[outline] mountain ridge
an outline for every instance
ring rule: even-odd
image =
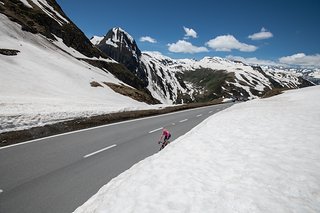
[[[247,99],[261,97],[267,92],[275,88],[296,88],[313,85],[301,77],[290,73],[285,74],[275,73],[270,70],[264,70],[260,67],[248,65],[240,61],[236,61],[219,57],[211,57],[207,56],[199,60],[189,59],[173,59],[158,52],[146,51],[142,51],[140,56],[134,54],[130,48],[126,50],[135,61],[135,66],[130,65],[129,70],[135,74],[146,83],[146,88],[151,92],[152,96],[164,103],[174,104],[198,101],[209,101],[216,98],[228,98]],[[127,62],[113,56],[121,54],[121,50],[115,47],[115,43],[110,43],[110,32],[114,32],[118,28],[114,28],[108,31],[108,35],[95,46],[118,62],[122,63],[126,66]],[[204,78],[206,71],[211,73],[206,76],[211,79],[202,79],[194,80],[199,77],[190,72],[197,71]],[[131,38],[132,46],[134,42],[135,49],[139,49],[133,39]],[[125,35],[131,35],[122,29],[121,32]],[[121,43],[119,41],[116,44],[118,48]],[[199,81],[208,81],[204,84]],[[214,80],[215,76],[220,79]]]
[[[205,57],[201,60],[183,59],[173,59],[156,52],[141,52],[134,39],[130,34],[120,27],[115,27],[109,30],[104,37],[93,37],[96,42],[91,43],[81,30],[67,17],[55,0],[2,0],[4,4],[0,4],[0,12],[21,25],[23,30],[36,34],[40,34],[46,37],[58,47],[77,58],[106,72],[110,72],[118,79],[151,97],[143,100],[154,100],[147,103],[155,103],[176,104],[203,101],[209,101],[216,98],[229,98],[248,99],[260,97],[268,91],[275,87],[296,88],[310,85],[297,76],[282,75],[249,66],[241,62],[215,57]],[[120,64],[113,63],[111,58]],[[195,70],[199,75],[193,75]],[[74,52],[73,49],[79,52]]]

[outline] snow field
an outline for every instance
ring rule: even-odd
[[[104,186],[84,204],[75,211],[75,213],[88,212],[252,212],[320,212],[320,206],[320,113],[320,86],[286,92],[284,94],[267,99],[251,101],[235,105],[230,108],[212,116],[185,135],[177,139],[162,151],[140,162],[114,179]]]

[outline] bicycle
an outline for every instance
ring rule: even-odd
[[[157,143],[162,145],[161,146],[159,150],[160,151],[171,142],[168,140],[163,140],[165,141],[160,141]]]

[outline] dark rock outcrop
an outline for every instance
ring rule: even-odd
[[[146,75],[144,71],[141,67],[140,56],[141,58],[141,52],[132,36],[122,29],[118,27],[109,30],[105,37],[96,45],[101,51],[113,59],[120,63],[124,65],[134,74],[140,79],[142,80],[144,87],[146,87],[148,83],[147,80]]]

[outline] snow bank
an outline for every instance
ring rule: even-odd
[[[320,212],[320,98],[320,86],[287,92],[272,98],[241,103],[212,116],[188,133],[175,141],[162,151],[140,162],[108,183],[83,205],[77,209],[75,213],[90,212],[224,212]]]

